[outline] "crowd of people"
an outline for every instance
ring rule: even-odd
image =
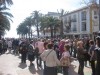
[[[33,62],[36,58],[36,62],[37,66],[42,67],[44,68],[43,73],[43,75],[57,75],[58,69],[58,66],[60,66],[59,68],[61,68],[61,73],[62,71],[63,75],[68,75],[69,69],[69,68],[71,65],[71,63],[74,59],[75,58],[77,59],[79,63],[78,74],[79,75],[84,75],[84,66],[87,66],[87,61],[89,61],[92,71],[92,75],[100,75],[100,36],[97,36],[96,41],[92,40],[94,39],[87,38],[83,38],[81,39],[77,38],[73,39],[67,38],[61,39],[57,38],[53,39],[43,39],[45,38],[39,39],[41,38],[37,39],[28,40],[26,39],[4,39],[0,40],[0,54],[5,54],[8,49],[9,53],[18,54],[18,55],[21,54],[21,63],[26,63],[27,57],[30,62],[30,66],[33,66],[34,64]],[[44,63],[44,66],[41,64]]]

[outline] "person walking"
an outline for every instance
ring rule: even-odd
[[[75,59],[77,55],[77,40],[76,38],[73,42],[73,50],[74,54],[73,55]]]
[[[78,74],[80,75],[84,75],[83,68],[84,70],[84,56],[85,52],[83,46],[83,42],[82,41],[78,41],[77,44],[77,58],[79,62]]]
[[[96,62],[97,60],[96,67],[96,71],[95,75],[100,75],[100,35],[96,37],[96,46],[95,50],[97,59]]]
[[[0,56],[2,53],[3,48],[2,45],[2,40],[0,40]]]
[[[25,41],[21,43],[20,47],[21,59],[21,63],[26,63],[26,57],[28,48],[26,47],[28,47]]]
[[[12,43],[11,39],[9,39],[7,45],[8,43],[8,48],[10,54],[11,52],[12,47]]]
[[[89,41],[90,46],[88,54],[90,55],[90,62],[92,71],[92,75],[95,75],[95,59],[96,61],[95,51],[94,53],[95,48],[94,41],[92,40]]]
[[[38,50],[38,54],[36,62],[37,64],[37,66],[41,67],[42,61],[40,57],[40,56],[44,50],[44,43],[42,39],[38,39],[37,43],[36,41],[37,46],[36,46]]]
[[[85,38],[85,40],[84,44],[85,42],[84,47],[86,51],[87,60],[85,60],[85,65],[87,68],[87,62],[89,62],[90,58],[88,58],[89,54],[88,56],[89,48],[90,48],[89,41],[90,41],[89,38]],[[89,65],[90,65],[90,64],[89,63]]]
[[[3,48],[3,52],[4,54],[7,50],[7,46],[8,47],[7,43],[5,39],[3,39],[2,48],[3,46],[2,50]]]
[[[44,75],[57,75],[57,66],[60,65],[60,62],[57,57],[56,53],[53,49],[53,44],[48,44],[48,49],[43,52],[40,56],[41,56],[42,60],[44,60],[46,64],[46,67],[44,69]]]
[[[33,62],[35,58],[34,50],[33,41],[30,41],[30,44],[28,48],[28,59],[30,62],[30,66],[34,65],[33,64],[32,62]]]
[[[62,39],[59,44],[59,51],[60,57],[58,58],[61,58],[61,56],[64,51],[65,40],[63,39]]]
[[[63,71],[63,75],[68,75],[68,70],[71,63],[70,62],[70,52],[69,54],[70,46],[67,44],[65,44],[64,47],[64,53],[63,51],[62,56],[60,60],[62,67]]]

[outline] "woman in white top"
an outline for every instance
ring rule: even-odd
[[[53,44],[48,44],[48,49],[44,51],[41,55],[41,58],[44,59],[45,59],[46,65],[46,67],[44,69],[44,75],[57,75],[57,66],[60,65],[60,62],[57,57],[56,53],[53,49]]]

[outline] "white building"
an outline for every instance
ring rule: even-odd
[[[68,35],[72,37],[74,36],[77,37],[81,37],[90,36],[94,33],[92,32],[96,32],[99,31],[99,13],[98,6],[94,4],[87,6],[76,10],[71,12],[64,15],[63,15],[62,19],[63,18],[64,33],[66,35]]]
[[[48,16],[59,19],[61,14],[56,12],[48,12],[47,16]]]

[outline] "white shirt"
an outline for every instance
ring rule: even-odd
[[[8,47],[12,47],[12,41],[8,41]]]
[[[46,57],[46,65],[47,67],[54,67],[60,65],[60,61],[58,59],[55,51],[53,50],[52,51],[51,50],[46,50],[41,54],[41,58]],[[47,55],[51,51],[51,53],[48,56]],[[47,57],[46,56],[47,56]]]

